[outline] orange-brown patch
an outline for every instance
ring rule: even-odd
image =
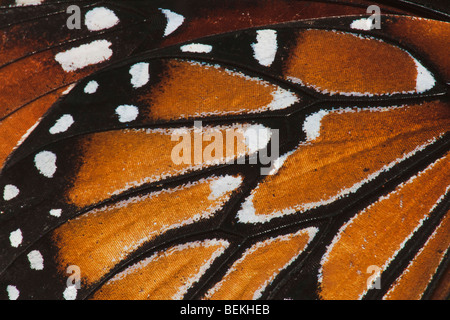
[[[387,300],[420,300],[428,285],[444,257],[447,250],[450,246],[450,215],[447,215],[428,241],[421,250],[411,262],[400,278],[398,278],[384,298]]]
[[[15,110],[34,99],[51,91],[78,80],[92,72],[94,67],[88,67],[78,72],[66,73],[54,59],[54,54],[50,51],[45,51],[20,60],[12,64],[7,65],[0,69],[0,118],[4,117]]]
[[[211,183],[219,178],[210,178],[191,185],[151,194],[147,196],[133,198],[122,202],[89,212],[75,219],[71,220],[54,231],[53,236],[54,241],[59,250],[57,259],[59,267],[62,273],[69,265],[76,265],[81,268],[83,281],[88,284],[98,281],[114,267],[143,244],[171,229],[184,225],[190,224],[213,215],[229,198],[232,192],[231,190],[216,198],[211,197]]]
[[[222,300],[251,300],[255,298],[255,294],[258,295],[258,290],[264,289],[282,269],[305,249],[311,239],[310,230],[304,230],[295,234],[283,236],[257,243],[245,251],[242,257],[234,263],[230,270],[221,281],[214,287],[209,292],[206,296],[207,299]]]
[[[304,1],[268,0],[255,3],[244,1],[240,1],[235,8],[225,8],[221,6],[220,11],[210,6],[203,8],[198,8],[198,12],[197,16],[181,26],[178,31],[163,41],[164,46],[171,45],[213,34],[219,34],[236,30],[284,22],[315,18],[348,15],[366,14],[366,10],[367,6],[359,8],[342,4],[324,3]]]
[[[252,79],[242,74],[228,70],[224,68],[187,61],[172,60],[167,62],[163,81],[149,93],[141,97],[139,101],[152,105],[146,115],[151,120],[170,120],[191,117],[199,117],[205,115],[212,115],[239,114],[266,110],[268,105],[273,101],[273,95],[279,87],[258,79]]]
[[[393,109],[383,112],[375,112],[369,109],[355,112],[331,112],[322,119],[321,125],[320,136],[314,140],[303,144],[291,155],[287,159],[277,174],[265,178],[253,192],[253,204],[256,215],[271,215],[286,209],[300,211],[330,200],[372,175],[383,169],[383,167],[403,157],[428,141],[448,131],[450,127],[450,109],[448,104],[436,102]]]
[[[391,34],[402,43],[412,46],[436,66],[439,71],[446,77],[446,81],[450,83],[450,62],[448,50],[450,46],[450,23],[441,21],[409,17],[397,17],[394,19],[388,19],[382,23],[386,31]]]
[[[340,93],[357,93],[364,94],[368,93],[378,95],[402,92],[416,91],[417,68],[414,61],[408,53],[390,44],[371,38],[362,38],[356,35],[342,32],[321,30],[308,30],[297,33],[297,42],[284,66],[284,77],[288,79],[294,78],[299,80],[304,84],[322,92],[324,91]],[[401,74],[396,72],[401,69]]]
[[[175,164],[172,157],[172,151],[180,143],[178,139],[172,142],[171,135],[174,131],[168,130],[155,131],[137,130],[119,130],[92,134],[83,138],[81,142],[84,151],[81,158],[83,162],[74,180],[72,188],[68,192],[67,196],[70,202],[80,207],[99,202],[116,193],[147,183],[158,181],[168,177],[178,175],[185,172],[207,167],[212,165],[198,159],[199,152],[194,152],[194,143],[192,143],[191,156],[189,154],[190,164],[188,159],[180,164]],[[246,152],[244,144],[245,138],[242,132],[236,131],[237,143],[234,144],[235,149],[228,148],[228,151],[234,150],[233,156],[240,155]],[[220,153],[214,154],[206,160],[224,162],[226,151],[223,152],[224,157],[220,158]],[[196,132],[189,128],[185,137],[194,141]],[[203,155],[211,142],[203,141],[201,148]],[[204,126],[202,134],[206,135],[210,131],[218,131]],[[226,138],[226,129],[219,131]],[[226,148],[225,139],[222,147]]]
[[[430,212],[439,199],[446,191],[450,177],[449,163],[450,155],[448,154],[427,169],[400,186],[393,192],[358,214],[344,227],[336,238],[334,244],[329,248],[322,265],[321,297],[325,299],[358,299],[367,291],[369,277],[373,275],[367,270],[371,266],[376,266],[383,270],[390,261],[394,258],[406,239],[411,236],[420,225],[422,221],[428,217]],[[381,274],[381,283],[383,280],[383,274]]]
[[[93,300],[158,300],[181,299],[185,292],[196,277],[202,273],[202,267],[206,266],[215,259],[214,255],[221,254],[226,247],[225,242],[215,241],[211,244],[206,241],[195,245],[189,244],[184,246],[169,248],[167,251],[159,252],[150,258],[140,262],[121,273],[101,287],[99,291],[95,293]]]
[[[61,89],[48,94],[30,103],[0,122],[0,169],[2,168],[7,158],[17,145],[21,139],[27,132],[44,114],[56,101],[59,98],[66,88]]]
[[[450,294],[450,268],[448,265],[447,268],[444,272],[439,281],[435,289],[430,298],[432,300],[448,300],[448,298]]]

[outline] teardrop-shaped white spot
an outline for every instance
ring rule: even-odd
[[[9,184],[4,187],[3,198],[6,201],[8,201],[18,196],[20,191],[19,190],[16,186],[12,185]]]
[[[171,11],[167,9],[161,9],[161,10],[166,17],[167,19],[167,24],[164,32],[164,36],[167,36],[172,33],[177,29],[183,24],[185,18],[181,15]]]

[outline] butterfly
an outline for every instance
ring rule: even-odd
[[[397,6],[380,4],[382,26],[375,29],[365,1],[230,1],[226,4],[218,1],[76,1],[83,21],[81,29],[67,29],[68,7],[74,1],[35,1],[1,2],[3,49],[0,55],[1,99],[0,145],[0,295],[1,299],[342,299],[444,299],[448,296],[449,200],[449,138],[450,112],[447,93],[450,76],[447,48],[450,42],[448,14],[426,5]]]

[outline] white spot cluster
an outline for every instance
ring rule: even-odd
[[[111,58],[113,52],[110,48],[111,42],[104,40],[95,40],[90,43],[81,45],[81,46],[72,48],[66,51],[59,53],[55,55],[55,60],[60,64],[64,71],[68,72],[72,72],[94,64],[100,63],[105,61]]]
[[[132,86],[136,89],[141,87],[145,85],[149,82],[150,77],[149,70],[149,63],[137,63],[131,67],[129,72],[131,76],[132,76],[131,81]]]
[[[264,30],[258,30],[257,32],[256,43],[253,43],[252,46],[254,54],[254,58],[262,65],[267,67],[271,66],[275,59],[278,48],[277,38],[277,34],[275,30],[268,29]]]
[[[90,31],[98,31],[111,28],[119,23],[119,19],[118,18],[113,11],[107,8],[103,7],[97,7],[87,12],[85,16],[85,24]]]

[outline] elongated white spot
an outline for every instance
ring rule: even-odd
[[[134,121],[137,117],[139,113],[139,109],[135,106],[131,105],[122,105],[117,108],[116,107],[116,112],[119,116],[119,121],[123,123]]]
[[[34,270],[43,270],[44,268],[44,260],[41,253],[39,251],[35,250],[33,251],[31,251],[27,256],[30,264],[30,268]]]
[[[57,158],[55,154],[51,152],[47,151],[42,151],[35,156],[34,160],[36,168],[37,168],[42,175],[48,178],[52,178],[55,173],[57,168],[56,163]]]
[[[177,29],[183,24],[185,18],[181,15],[173,12],[167,9],[161,9],[161,10],[166,17],[168,21],[164,32],[164,36],[167,36],[172,33]]]
[[[112,57],[113,51],[109,48],[112,44],[106,40],[96,40],[88,44],[84,44],[78,47],[75,47],[63,52],[61,52],[55,55],[55,60],[60,64],[64,71],[68,72],[75,71],[84,67],[106,61]]]
[[[372,30],[373,22],[373,20],[369,18],[361,18],[363,19],[354,20],[351,24],[350,26],[352,29],[361,30],[367,31]]]
[[[77,290],[75,285],[67,287],[63,293],[63,296],[65,300],[75,300],[77,295]]]
[[[44,0],[16,0],[16,5],[19,6],[24,6],[37,5],[41,4]]]
[[[248,196],[244,202],[242,203],[241,208],[238,212],[237,215],[239,222],[243,223],[247,223],[252,222],[256,219],[253,218],[256,216],[256,210],[254,206],[253,201],[254,196],[253,194],[249,196]]]
[[[3,198],[6,201],[8,201],[18,196],[20,191],[19,190],[16,186],[12,185],[9,184],[4,187]]]
[[[227,175],[211,182],[210,185],[211,193],[208,198],[210,200],[214,200],[219,198],[231,191],[235,190],[241,185],[242,181],[242,177],[235,177]]]
[[[279,110],[287,108],[293,105],[298,102],[299,102],[299,98],[293,93],[289,91],[279,87],[276,91],[272,92],[273,99],[271,103],[267,106],[270,110]]]
[[[71,92],[71,91],[75,86],[75,84],[72,84],[68,86],[66,90],[62,93],[62,95],[66,95]]]
[[[111,28],[119,23],[119,19],[118,18],[113,11],[107,8],[103,7],[99,7],[91,10],[86,13],[85,18],[85,23],[89,31],[98,31]]]
[[[415,59],[414,58],[415,65],[416,63],[417,72],[416,87],[416,91],[419,93],[423,93],[431,89],[435,86],[436,82],[435,78],[433,76],[420,62]]]
[[[8,285],[7,287],[7,291],[9,300],[17,300],[19,297],[20,293],[16,286],[10,285]]]
[[[303,125],[303,129],[306,134],[308,142],[314,140],[320,136],[321,120],[322,122],[323,117],[327,115],[329,112],[324,110],[320,110],[320,111],[311,115],[306,118],[304,123]]]
[[[92,94],[96,92],[99,86],[98,82],[94,80],[90,80],[92,81],[88,82],[84,89],[84,92],[88,94]]]
[[[74,120],[72,116],[68,114],[66,114],[56,121],[55,125],[50,128],[49,131],[52,134],[56,134],[61,133],[67,131],[74,122]]]
[[[262,65],[268,67],[272,64],[275,59],[276,54],[278,49],[277,38],[277,34],[275,30],[265,29],[267,30],[258,30],[257,32],[256,43],[253,43],[252,46],[254,54],[254,58]]]
[[[149,69],[149,63],[137,63],[131,67],[129,72],[132,77],[131,79],[131,83],[134,88],[138,88],[143,86],[147,84],[148,83],[150,78]]]
[[[193,44],[189,44],[181,46],[180,49],[182,52],[201,53],[209,53],[211,52],[213,47],[210,45],[203,44],[197,43],[191,43]]]
[[[58,217],[60,217],[62,213],[62,209],[51,209],[53,210],[49,210],[51,211],[49,212],[51,216]]]
[[[22,233],[20,229],[17,229],[17,230],[10,233],[10,237],[9,237],[12,248],[13,247],[17,248],[22,243],[23,239]]]

